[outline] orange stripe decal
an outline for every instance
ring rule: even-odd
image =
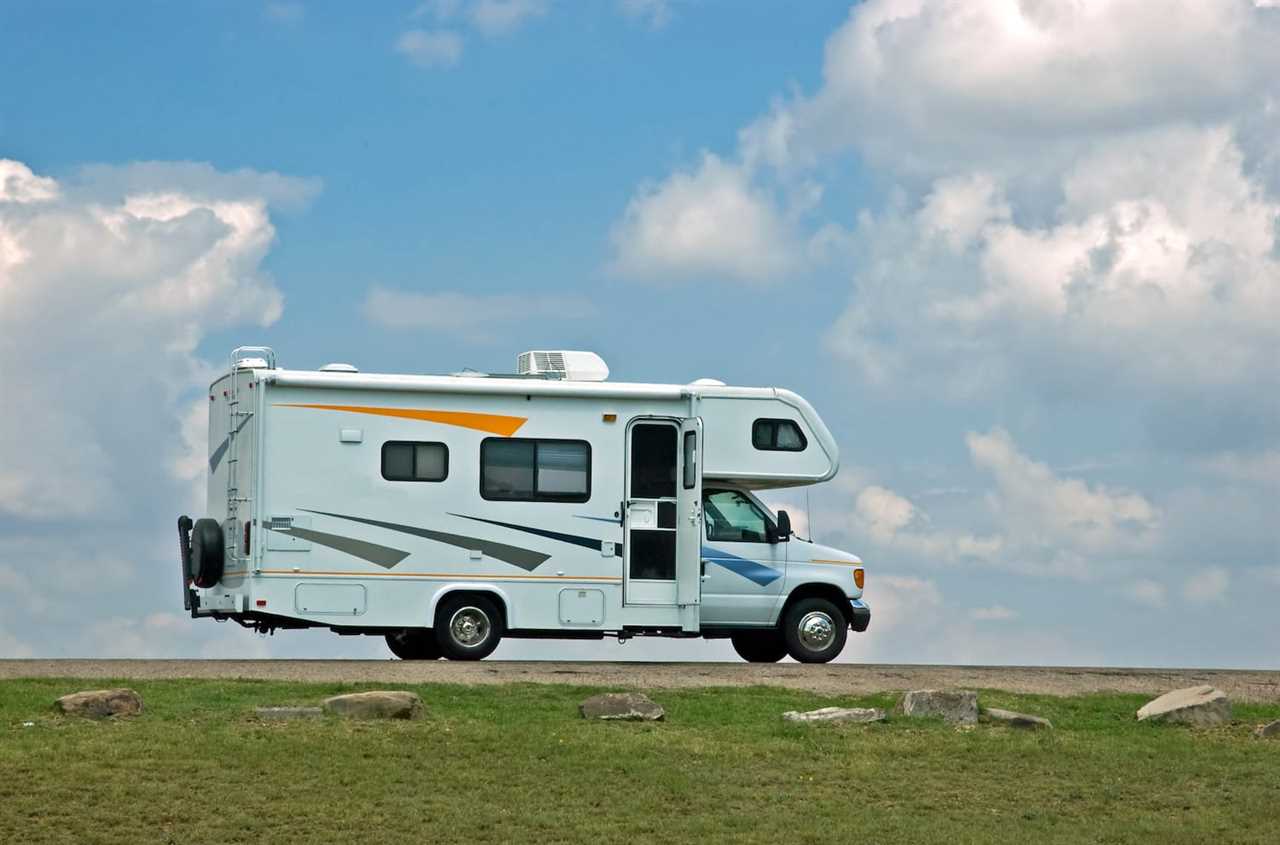
[[[366,414],[419,420],[483,431],[503,436],[511,436],[528,421],[523,417],[478,413],[421,409],[315,404],[282,403],[276,407],[293,407]]]

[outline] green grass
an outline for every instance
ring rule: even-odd
[[[1237,706],[1234,724],[1210,731],[1135,723],[1142,696],[1108,695],[1068,698],[982,693],[983,703],[1047,715],[1057,730],[1032,734],[988,725],[963,732],[939,723],[901,720],[865,726],[794,726],[780,721],[781,711],[837,705],[890,706],[890,696],[838,699],[772,688],[657,691],[652,696],[668,709],[662,724],[596,723],[578,718],[576,704],[594,689],[549,685],[409,686],[427,702],[427,717],[417,722],[348,722],[332,719],[266,724],[251,716],[254,705],[315,703],[327,695],[373,687],[364,685],[196,681],[127,682],[26,680],[0,682],[0,843],[585,842],[589,843],[774,842],[1280,842],[1280,742],[1252,739],[1252,724],[1280,717],[1280,706]],[[66,691],[128,685],[142,693],[147,711],[139,718],[99,722],[55,716],[50,703]]]

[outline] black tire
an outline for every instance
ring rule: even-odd
[[[441,652],[431,629],[410,628],[386,634],[385,639],[390,650],[397,657],[403,660],[438,660],[441,656]]]
[[[848,633],[848,621],[844,611],[836,604],[828,599],[815,597],[799,600],[786,610],[782,623],[782,633],[788,654],[800,663],[826,663],[838,656],[845,646]]]
[[[731,635],[731,642],[736,653],[747,662],[756,663],[772,663],[781,660],[787,653],[787,648],[779,631],[774,629],[737,632]]]
[[[501,615],[492,600],[482,596],[465,595],[446,597],[438,606],[434,629],[436,642],[443,656],[453,660],[479,660],[489,655],[497,646],[501,638],[503,624]]]
[[[196,521],[191,529],[190,550],[188,558],[189,576],[194,586],[205,588],[213,586],[221,579],[224,569],[224,543],[222,527],[214,520],[209,518],[203,518]]]

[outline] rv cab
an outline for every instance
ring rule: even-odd
[[[838,472],[837,445],[816,411],[800,396],[779,387],[734,387],[708,379],[684,385],[609,382],[606,363],[589,351],[530,351],[517,357],[517,373],[433,375],[364,374],[351,364],[332,364],[315,371],[283,369],[269,347],[242,347],[232,353],[227,373],[209,387],[208,503],[203,515],[179,517],[184,606],[194,618],[229,619],[255,630],[327,628],[339,634],[380,636],[401,659],[481,659],[505,637],[593,639],[644,636],[727,638],[747,661],[827,662],[840,654],[850,631],[866,631],[871,612],[862,595],[866,568],[857,556],[796,538],[786,511],[772,512],[756,497],[759,490],[822,483]]]

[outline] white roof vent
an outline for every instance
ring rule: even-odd
[[[531,351],[522,353],[518,356],[517,373],[523,375],[539,375],[575,381],[603,381],[608,378],[609,369],[601,357],[595,353],[584,351]]]
[[[324,365],[320,368],[320,372],[341,373],[358,373],[358,369],[353,365],[346,363],[337,362]]]
[[[235,366],[237,370],[254,369],[268,369],[268,363],[265,358],[257,357],[244,357],[237,360]]]
[[[710,378],[700,378],[690,383],[693,386],[726,386],[725,382],[718,379]]]

